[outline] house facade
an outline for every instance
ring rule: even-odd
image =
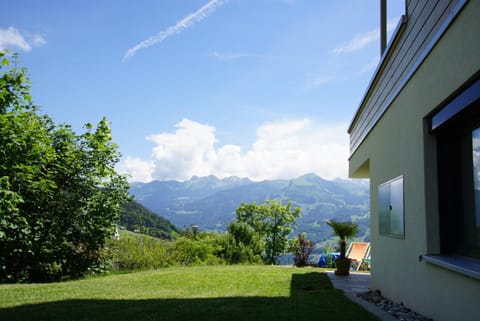
[[[480,0],[406,0],[405,12],[392,36],[349,128],[350,144],[349,175],[353,178],[369,178],[371,196],[372,288],[381,290],[383,295],[436,320],[480,320]]]

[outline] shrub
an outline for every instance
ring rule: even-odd
[[[307,265],[309,257],[311,253],[315,247],[315,243],[313,241],[307,240],[305,232],[298,235],[297,239],[292,240],[290,244],[290,248],[294,255],[294,265],[298,267],[303,267]]]
[[[199,232],[191,233],[187,233],[176,239],[173,243],[172,255],[175,262],[184,266],[197,265],[210,265],[219,264],[224,262],[221,257],[222,250],[223,236],[220,234],[212,232],[208,233],[203,233]]]
[[[122,231],[120,240],[108,240],[106,249],[104,249],[104,253],[109,252],[111,259],[109,260],[114,269],[121,270],[138,270],[155,269],[163,267],[167,267],[175,264],[175,263],[171,255],[172,247],[172,242],[167,241],[145,235]]]
[[[154,269],[176,265],[187,266],[246,263],[251,264],[262,263],[262,252],[264,248],[259,235],[250,227],[243,223],[234,222],[228,228],[228,233],[204,232],[188,228],[174,240],[166,240],[127,231],[120,231],[120,240],[109,239],[100,255],[105,268],[120,270],[139,270]]]

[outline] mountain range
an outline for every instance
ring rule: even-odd
[[[150,210],[164,217],[181,229],[196,224],[202,231],[225,231],[228,224],[236,219],[235,211],[242,202],[249,203],[253,202],[262,203],[266,200],[280,200],[285,203],[292,201],[294,207],[301,208],[302,217],[297,220],[298,226],[296,233],[306,232],[309,238],[317,243],[322,242],[332,237],[332,230],[324,221],[331,219],[339,221],[351,220],[359,225],[359,238],[369,240],[370,235],[369,190],[369,183],[364,180],[348,180],[344,179],[326,180],[314,174],[307,174],[291,180],[270,180],[255,182],[245,178],[232,177],[221,179],[214,176],[196,177],[184,182],[172,181],[155,181],[148,183],[131,183],[130,193],[134,196],[135,200]]]

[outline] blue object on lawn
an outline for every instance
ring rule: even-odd
[[[326,265],[326,254],[321,254],[320,258],[318,262],[318,266],[321,267],[326,267],[327,263]]]
[[[322,254],[320,257],[318,264],[319,267],[334,267],[333,264],[334,264],[334,260],[340,257],[340,253],[338,252],[333,252],[335,253]]]

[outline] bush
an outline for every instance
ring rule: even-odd
[[[197,265],[212,265],[225,263],[223,258],[225,239],[225,235],[223,234],[212,232],[199,232],[196,230],[187,229],[182,235],[173,242],[173,252],[172,254],[176,262],[184,266]]]
[[[294,255],[294,265],[298,267],[303,267],[307,265],[309,257],[311,253],[315,247],[315,243],[313,241],[307,240],[305,232],[298,235],[298,238],[291,241],[290,245],[290,249]]]
[[[107,240],[107,247],[103,250],[103,254],[105,265],[110,264],[110,268],[118,270],[140,270],[155,269],[178,265],[186,266],[197,265],[210,265],[221,264],[225,262],[222,255],[225,235],[217,233],[186,233],[174,240],[164,240],[142,234],[138,234],[127,231],[121,231],[120,240]]]
[[[246,263],[251,264],[262,263],[262,252],[264,248],[259,236],[247,224],[235,222],[228,227],[228,233],[202,232],[188,228],[178,237],[174,240],[166,240],[127,231],[120,231],[120,240],[108,239],[106,248],[101,253],[103,265],[107,268],[119,270],[138,270],[155,269],[172,266],[187,266]]]
[[[155,269],[163,267],[167,267],[175,264],[173,259],[171,253],[173,247],[171,242],[159,239],[145,235],[122,231],[120,240],[109,240],[104,251],[110,259],[105,258],[105,262],[109,261],[113,268],[117,270],[138,270]]]

